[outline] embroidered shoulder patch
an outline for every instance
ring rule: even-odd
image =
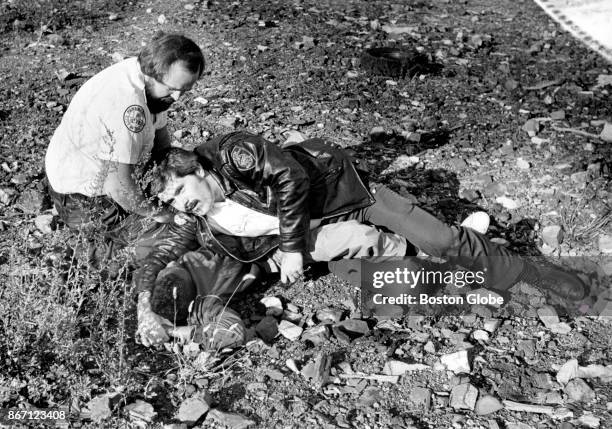
[[[236,145],[231,152],[231,157],[237,169],[241,171],[245,171],[249,170],[253,168],[255,164],[255,159],[253,155],[245,149]]]
[[[123,115],[123,120],[126,127],[131,131],[135,133],[139,133],[143,130],[146,123],[146,119],[145,112],[143,107],[138,105],[130,105],[125,111]]]

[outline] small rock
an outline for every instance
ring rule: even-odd
[[[316,312],[316,318],[322,323],[338,323],[342,316],[342,311],[330,308],[324,308]]]
[[[235,129],[239,121],[239,118],[235,116],[229,115],[227,116],[221,117],[219,120],[219,125],[220,125],[227,128],[234,129]]]
[[[503,404],[496,398],[490,395],[486,395],[479,398],[475,406],[475,410],[476,414],[480,415],[484,415],[493,413],[498,411],[503,408]]]
[[[545,306],[538,309],[537,312],[538,316],[545,326],[549,328],[553,325],[559,323],[559,319],[556,310],[551,306]]]
[[[47,36],[47,40],[48,40],[50,44],[57,46],[61,46],[65,44],[66,40],[61,36],[57,34],[51,34]]]
[[[417,156],[399,155],[386,169],[381,172],[381,174],[386,174],[393,173],[397,171],[406,169],[410,168],[419,163],[419,159]]]
[[[230,413],[221,411],[216,409],[211,409],[213,410],[209,411],[202,427],[211,427],[211,422],[215,422],[226,427],[230,429],[245,429],[255,425],[254,421],[235,413]]]
[[[527,132],[530,137],[534,136],[539,132],[540,126],[539,122],[534,119],[530,119],[525,122],[525,123],[522,128],[525,132]]]
[[[489,335],[487,331],[486,330],[482,330],[478,329],[480,330],[475,330],[472,334],[472,336],[475,340],[480,341],[486,342],[489,341]]]
[[[531,142],[536,145],[539,146],[545,143],[549,143],[549,139],[539,138],[541,137],[533,136],[535,137],[531,137]]]
[[[564,335],[568,334],[572,329],[567,323],[563,322],[559,322],[559,323],[552,324],[549,328],[552,333]]]
[[[508,193],[508,187],[502,183],[489,183],[489,184],[485,186],[484,191],[485,194],[491,196],[499,196],[504,195],[507,191]]]
[[[283,336],[291,341],[297,340],[303,332],[302,328],[286,320],[282,320],[278,326],[278,330]]]
[[[598,236],[598,247],[601,252],[605,254],[612,254],[612,235],[602,234]]]
[[[377,387],[372,386],[365,389],[362,394],[359,398],[357,402],[358,405],[364,407],[370,407],[381,399],[382,395],[380,389]]]
[[[516,80],[512,79],[507,79],[504,85],[505,89],[511,92],[517,89],[519,85],[519,84]]]
[[[553,381],[551,375],[547,373],[539,372],[534,374],[531,379],[533,386],[540,389],[545,389],[549,390],[556,389],[559,385]]]
[[[119,19],[119,15],[115,13],[111,13],[108,18],[111,21],[115,21]]]
[[[184,136],[184,131],[180,129],[178,130],[176,130],[173,134],[174,137],[179,140]]]
[[[310,379],[317,385],[320,387],[324,386],[328,382],[331,363],[331,358],[327,355],[322,353],[318,353],[314,360],[312,360],[302,369],[301,373],[305,378]]]
[[[298,368],[294,359],[287,359],[286,362],[286,366],[293,372],[297,374],[301,373],[300,372]]]
[[[283,135],[286,139],[284,143],[283,142],[283,146],[286,146],[291,144],[300,143],[306,140],[307,136],[301,132],[299,131],[294,130],[290,130],[286,132]]]
[[[409,399],[411,403],[415,405],[417,409],[427,412],[431,407],[431,398],[432,392],[429,388],[419,387],[415,387],[410,390],[409,395]]]
[[[441,362],[446,368],[454,373],[469,373],[471,369],[468,358],[468,354],[466,350],[462,350],[453,353],[447,354],[441,356]]]
[[[430,354],[435,354],[436,350],[435,346],[432,341],[428,341],[425,345],[423,350]]]
[[[356,337],[365,335],[371,331],[366,321],[362,320],[352,319],[347,319],[341,322],[337,323],[333,326],[339,328],[347,333],[352,336],[356,336]]]
[[[480,193],[477,190],[473,189],[463,189],[460,193],[460,197],[467,200],[471,202],[475,202],[479,200],[481,197]]]
[[[417,33],[418,31],[418,26],[407,26],[387,25],[383,25],[382,27],[382,31],[388,34],[394,35],[405,34]]]
[[[542,234],[542,238],[543,242],[550,246],[554,248],[558,248],[563,241],[564,237],[564,232],[562,227],[558,225],[550,225],[543,228]]]
[[[266,309],[266,315],[273,316],[277,317],[283,315],[283,306],[281,301],[278,297],[272,296],[268,296],[261,299],[259,303],[263,304]]]
[[[51,227],[53,220],[53,215],[49,214],[44,214],[36,217],[34,221],[36,228],[44,234],[49,234],[53,232],[52,228]]]
[[[190,11],[194,10],[195,6],[196,5],[192,4],[188,3],[189,4],[185,4],[184,7],[186,10]]]
[[[578,420],[578,421],[583,427],[592,428],[599,428],[601,423],[600,418],[595,416],[590,413],[585,412]]]
[[[486,331],[490,333],[494,333],[502,322],[498,319],[489,319],[484,321],[483,326]]]
[[[256,333],[267,343],[271,343],[278,333],[278,323],[275,318],[270,316],[267,316],[259,322],[256,327]]]
[[[568,396],[571,402],[592,402],[595,398],[595,393],[585,381],[579,378],[576,378],[569,381],[565,387],[564,391]]]
[[[370,137],[373,142],[374,142],[380,141],[386,139],[387,135],[387,134],[384,128],[382,127],[377,126],[377,127],[372,128],[370,132]]]
[[[464,383],[454,387],[451,392],[450,397],[450,406],[457,410],[460,409],[464,409],[473,410],[475,406],[478,395],[478,389],[469,383]]]
[[[420,142],[422,138],[422,134],[418,132],[409,132],[405,134],[406,139],[410,142],[413,143],[420,143]]]
[[[191,397],[182,402],[179,408],[176,418],[181,421],[191,425],[196,423],[210,408],[209,404],[203,399],[196,397]]]
[[[496,198],[496,202],[500,204],[505,208],[509,210],[514,210],[521,206],[518,202],[510,198],[504,196],[500,196]]]
[[[466,168],[467,167],[467,163],[464,159],[455,157],[454,157],[450,159],[451,166],[452,166],[454,170],[462,170]]]
[[[44,195],[39,191],[35,189],[28,189],[21,194],[18,198],[16,203],[16,207],[20,209],[27,214],[39,214],[43,206]]]
[[[612,142],[612,123],[606,122],[600,134],[600,138],[605,141],[608,142]]]
[[[154,419],[157,414],[154,410],[152,405],[144,401],[140,400],[136,400],[134,403],[127,405],[124,409],[128,414],[132,420],[141,420],[146,422],[150,422]]]
[[[550,113],[550,118],[553,120],[561,120],[565,119],[565,111],[563,110],[558,110]]]
[[[330,336],[328,329],[326,325],[318,325],[305,330],[301,337],[301,341],[308,341],[315,345],[321,344],[329,340]]]
[[[167,23],[167,19],[164,14],[160,14],[157,19],[158,24],[163,25]]]
[[[428,365],[416,363],[415,364],[411,364],[396,360],[390,360],[385,363],[383,370],[383,374],[390,375],[395,375],[400,376],[404,375],[409,372],[423,370],[431,368]]]
[[[531,166],[530,163],[522,158],[517,158],[516,162],[517,168],[521,169],[522,170],[526,170],[530,169]]]
[[[578,185],[585,186],[588,181],[588,172],[586,171],[579,171],[581,172],[576,172],[570,175],[571,181]]]
[[[576,377],[578,373],[578,363],[577,359],[571,359],[563,364],[559,369],[556,375],[556,378],[559,383],[564,385],[568,383],[568,382]]]
[[[87,406],[91,420],[98,423],[112,416],[112,407],[114,407],[120,398],[120,395],[116,394],[102,394],[104,395],[99,395],[91,399],[87,405]]]
[[[508,140],[501,146],[500,150],[502,154],[509,156],[513,156],[514,154],[514,145],[512,141]]]
[[[522,352],[524,356],[528,358],[532,358],[535,356],[536,352],[536,345],[534,340],[522,340],[517,343],[517,352]]]

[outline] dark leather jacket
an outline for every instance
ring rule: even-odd
[[[259,136],[243,131],[238,131],[208,141],[195,149],[204,168],[214,174],[223,190],[225,197],[250,208],[279,218],[280,236],[238,237],[212,233],[205,219],[200,218],[183,226],[171,225],[144,262],[136,277],[137,291],[151,290],[157,274],[168,263],[187,251],[202,247],[227,254],[242,262],[251,262],[263,256],[276,246],[287,252],[306,251],[310,218],[321,219],[333,218],[370,205],[376,202],[355,167],[359,162],[342,149],[331,143],[319,138],[310,139],[283,149]]]

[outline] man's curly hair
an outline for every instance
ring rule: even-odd
[[[150,197],[156,197],[163,192],[172,176],[183,177],[194,173],[201,165],[195,152],[175,147],[171,147],[157,163],[153,163],[144,176],[143,181],[143,188],[146,194]]]

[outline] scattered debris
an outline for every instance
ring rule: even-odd
[[[471,369],[468,358],[468,353],[466,350],[462,350],[453,353],[447,354],[441,356],[441,362],[446,368],[454,373],[469,373]]]
[[[457,410],[464,409],[473,410],[475,406],[478,395],[478,389],[469,383],[464,383],[456,386],[452,389],[450,396],[450,406]]]
[[[224,427],[226,427],[229,429],[246,429],[255,425],[254,421],[246,418],[239,414],[233,413],[224,412],[217,409],[213,409],[208,412],[203,427],[210,427],[212,421]]]
[[[191,397],[182,402],[179,408],[176,418],[182,422],[192,425],[196,423],[202,416],[207,413],[210,408],[209,404],[203,399],[196,397]]]

